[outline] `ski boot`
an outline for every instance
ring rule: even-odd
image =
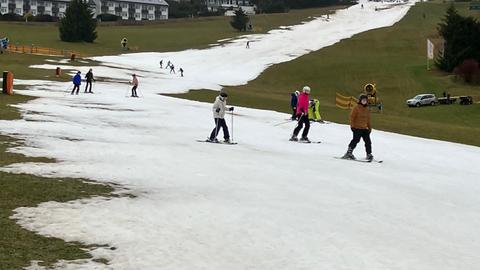
[[[298,141],[298,139],[296,135],[292,135],[290,139],[288,140],[293,141]]]
[[[373,157],[374,158],[372,154],[370,153],[371,154],[367,154],[366,159],[367,160],[370,162],[373,161]]]
[[[230,144],[231,143],[230,139],[224,139],[224,143]]]
[[[311,143],[311,141],[307,138],[309,137],[302,137],[300,140],[300,142],[307,143]]]
[[[349,148],[342,158],[343,159],[350,159],[354,160],[356,159],[354,155],[353,154],[353,149]]]
[[[208,142],[215,143],[219,143],[218,139],[217,138],[211,139],[212,138],[207,138],[206,142],[207,141]]]

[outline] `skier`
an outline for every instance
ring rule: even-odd
[[[128,41],[127,38],[123,38],[121,41],[121,43],[123,50],[128,50],[127,43],[128,45]]]
[[[80,94],[79,93],[79,91],[81,83],[81,74],[80,76],[81,72],[79,70],[75,76],[74,75],[72,82],[73,80],[74,87],[71,93],[72,96],[75,92],[76,89],[76,95]]]
[[[86,82],[85,91],[83,92],[87,93],[94,93],[92,91],[92,81],[95,81],[95,79],[94,79],[92,70],[91,67],[85,76]],[[89,91],[87,92],[87,88],[89,87]]]
[[[137,91],[138,83],[139,83],[137,78],[136,74],[132,74],[132,81],[130,82],[133,86],[131,90],[132,92],[132,93],[131,97],[138,97],[137,93],[136,89]]]
[[[163,69],[163,60],[164,59],[160,60],[159,64],[161,69],[162,67]]]
[[[297,109],[298,97],[300,93],[299,91],[294,91],[296,92],[291,93],[291,101],[290,106],[291,104],[292,113],[291,120],[297,120]]]
[[[174,75],[175,73],[174,67],[175,68],[173,64],[171,64],[170,67],[170,75],[173,71]]]
[[[298,141],[297,136],[305,123],[305,127],[303,131],[302,136],[300,140],[302,142],[310,143],[310,140],[307,138],[310,126],[308,115],[309,101],[309,95],[311,90],[309,86],[304,86],[302,94],[300,94],[298,98],[297,111],[298,123],[291,136],[290,141]]]
[[[185,71],[181,68],[180,67],[179,71],[181,75],[182,78],[183,76],[183,72]]]
[[[250,48],[250,44],[249,46],[250,42],[251,41],[247,41],[246,46],[247,49]]]
[[[228,96],[223,90],[216,98],[212,109],[215,123],[215,127],[212,131],[207,141],[212,142],[218,143],[217,136],[219,132],[220,126],[223,130],[224,138],[224,143],[230,143],[230,137],[227,125],[224,118],[226,110],[233,111],[234,107],[227,108],[226,104],[226,100]]]
[[[319,110],[319,100],[317,99],[312,99],[311,101],[310,99],[309,113],[309,117],[310,121],[318,122],[322,123],[324,122],[321,118],[321,116]]]
[[[371,147],[371,142],[370,135],[371,131],[370,112],[368,108],[368,96],[365,94],[361,94],[358,99],[358,103],[352,110],[350,114],[350,126],[353,133],[353,138],[348,146],[348,150],[342,158],[347,159],[355,159],[355,156],[353,155],[353,151],[362,137],[365,144],[366,154],[366,159],[372,162],[373,158]]]
[[[171,65],[172,64],[171,61],[168,61],[166,66],[165,69],[168,69]]]

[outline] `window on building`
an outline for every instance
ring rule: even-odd
[[[30,11],[33,16],[36,16],[37,15],[37,11],[33,9],[30,10]]]
[[[147,9],[150,10],[154,10],[154,6],[149,5]]]
[[[51,3],[49,2],[44,2],[44,6],[46,7],[50,7],[51,5]]]
[[[64,3],[60,3],[59,6],[60,9],[65,9],[66,8],[66,4]]]
[[[141,5],[137,4],[135,4],[135,9],[141,9]]]
[[[7,3],[7,0],[1,0],[1,3]]]
[[[114,7],[114,3],[112,2],[108,2],[108,7]]]
[[[36,6],[36,1],[35,0],[31,0],[30,2],[30,6]]]
[[[16,14],[22,15],[23,14],[23,10],[20,8],[16,8],[15,11]]]
[[[121,7],[125,9],[128,8],[128,4],[127,3],[123,3],[122,2]]]
[[[7,13],[7,8],[1,8],[1,10],[0,10],[2,14]]]

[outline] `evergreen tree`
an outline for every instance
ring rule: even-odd
[[[480,60],[480,23],[471,17],[463,17],[457,13],[455,8],[452,4],[448,9],[445,16],[439,25],[438,30],[439,34],[444,38],[444,50],[443,55],[438,58],[436,64],[442,70],[450,72],[459,65],[466,59],[473,59]]]
[[[242,9],[238,9],[240,10],[235,11],[235,16],[233,17],[231,23],[230,21],[231,26],[239,31],[246,31],[246,26],[249,20],[248,16],[246,15]]]
[[[60,40],[68,42],[79,42],[83,41],[92,43],[97,37],[96,29],[97,21],[93,17],[93,13],[90,9],[86,1],[82,0],[72,0],[66,10],[65,17],[61,19],[59,24]]]

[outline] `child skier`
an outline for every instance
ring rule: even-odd
[[[219,96],[217,96],[213,105],[213,114],[215,123],[215,127],[212,131],[207,141],[212,142],[218,143],[217,136],[219,132],[220,127],[222,128],[224,136],[225,143],[230,143],[230,137],[227,125],[224,118],[226,110],[233,111],[234,107],[227,108],[226,104],[226,100],[228,96],[228,94],[222,91]]]
[[[81,83],[81,74],[80,76],[81,72],[79,70],[76,75],[73,77],[72,82],[73,80],[74,87],[71,93],[72,96],[75,92],[76,89],[76,95],[80,94],[79,93],[79,91]]]
[[[306,125],[303,131],[302,136],[300,140],[302,142],[310,143],[310,140],[308,138],[308,134],[310,126],[308,115],[309,101],[309,95],[311,90],[309,86],[304,86],[302,94],[300,94],[298,98],[297,111],[296,111],[298,119],[298,123],[296,127],[293,132],[292,136],[289,141],[298,141],[297,137],[304,124]]]
[[[127,38],[123,38],[121,41],[122,49],[124,50],[128,50],[127,44],[128,46],[128,42]]]
[[[294,91],[296,92],[291,93],[291,101],[290,106],[291,104],[292,113],[291,120],[296,120],[297,118],[297,105],[298,101],[299,91]]]
[[[88,93],[93,93],[92,90],[92,81],[95,81],[93,75],[92,69],[89,69],[89,70],[85,76],[86,82],[85,91],[83,92]],[[87,91],[87,90],[89,86],[89,91]]]
[[[132,93],[131,97],[138,97],[137,93],[136,89],[137,91],[138,83],[139,83],[137,78],[136,74],[132,74],[132,79],[131,84],[133,85],[132,90],[131,88]]]
[[[365,94],[361,94],[358,99],[358,103],[352,110],[350,114],[350,126],[353,133],[353,138],[348,146],[348,150],[342,158],[347,159],[355,159],[353,152],[361,137],[365,143],[366,155],[366,159],[372,162],[373,158],[371,147],[371,142],[370,135],[371,131],[370,112],[368,108],[368,96]]]

